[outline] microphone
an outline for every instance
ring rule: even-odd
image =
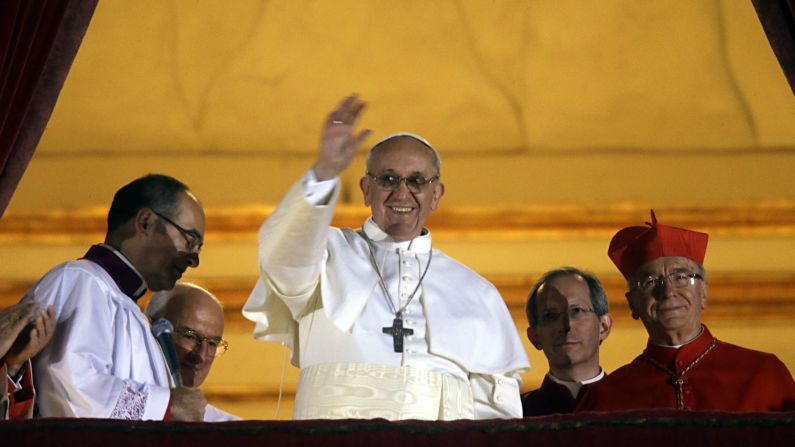
[[[183,386],[179,364],[171,335],[174,329],[172,323],[168,320],[164,318],[160,318],[153,323],[151,330],[153,335],[161,347],[165,357],[167,365],[176,388]]]

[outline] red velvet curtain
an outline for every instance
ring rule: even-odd
[[[98,0],[0,0],[0,218],[5,210],[32,156],[54,108],[58,96],[92,16]]]
[[[795,0],[751,0],[754,6],[773,50],[777,57],[792,90],[795,95]]]

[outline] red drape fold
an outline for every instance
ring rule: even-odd
[[[2,0],[0,4],[0,218],[5,210],[34,152],[53,110],[59,94],[97,4],[97,0]]]

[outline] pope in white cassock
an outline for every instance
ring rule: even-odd
[[[184,184],[168,176],[149,175],[131,182],[116,193],[108,215],[108,228],[105,243],[92,246],[82,258],[64,263],[54,268],[29,290],[26,296],[54,309],[57,320],[56,331],[52,340],[35,359],[33,367],[40,414],[45,417],[87,417],[138,420],[202,420],[206,401],[200,390],[183,387],[171,389],[168,370],[160,347],[150,331],[150,324],[135,302],[148,288],[154,291],[170,289],[187,268],[198,266],[205,224],[204,212],[198,201]]]
[[[259,263],[261,275],[242,313],[256,323],[254,338],[283,343],[293,350],[292,363],[301,368],[294,413],[296,419],[335,418],[367,418],[443,420],[522,417],[519,373],[530,366],[507,307],[494,286],[471,270],[432,247],[431,233],[423,226],[429,213],[436,209],[444,192],[438,155],[424,139],[410,134],[393,135],[376,144],[368,154],[366,175],[360,181],[365,203],[373,214],[358,230],[330,227],[339,188],[339,174],[348,167],[369,130],[353,134],[365,104],[355,95],[346,98],[329,116],[324,126],[317,160],[300,181],[296,183],[259,231]]]

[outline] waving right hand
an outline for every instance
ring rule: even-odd
[[[333,179],[348,167],[355,156],[358,148],[361,144],[370,134],[370,130],[364,130],[355,135],[356,126],[366,103],[360,100],[357,94],[352,94],[344,99],[328,116],[324,124],[317,159],[313,167],[314,174],[320,181]]]

